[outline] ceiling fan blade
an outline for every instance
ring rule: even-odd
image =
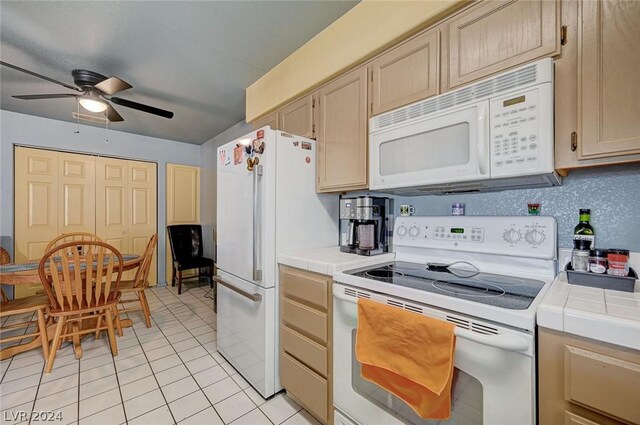
[[[82,90],[75,86],[53,79],[36,73],[6,62],[0,61],[0,65],[19,71],[38,78],[57,84],[64,87],[75,91],[82,92]]]
[[[166,110],[161,109],[147,105],[139,103],[116,97],[112,97],[108,99],[116,104],[133,109],[139,110],[148,113],[156,115],[170,119],[174,116],[174,113]]]
[[[132,88],[130,84],[124,81],[119,78],[114,76],[102,81],[93,87],[108,95],[114,94],[118,92]]]
[[[123,117],[109,104],[107,102],[107,108],[104,112],[105,115],[110,122],[120,122],[124,121]]]
[[[73,94],[39,94],[37,95],[21,95],[11,96],[14,98],[25,100],[47,99],[64,98],[68,98],[72,97],[74,98],[78,97],[77,95]]]

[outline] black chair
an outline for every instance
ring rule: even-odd
[[[200,278],[202,268],[209,268],[209,274],[210,284],[213,285],[214,261],[209,258],[203,257],[202,236],[202,229],[201,225],[173,225],[167,226],[173,261],[172,272],[172,286],[176,285],[176,270],[177,272],[178,294],[181,294],[182,276],[183,270],[198,269],[198,278]]]

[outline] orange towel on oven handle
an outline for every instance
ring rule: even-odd
[[[365,299],[358,299],[358,322],[356,338],[356,358],[362,365],[362,377],[378,385],[404,401],[421,417],[427,419],[448,419],[451,414],[451,391],[453,372],[455,344],[455,325],[419,314]]]

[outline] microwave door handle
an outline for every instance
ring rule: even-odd
[[[478,161],[480,172],[483,176],[488,174],[488,156],[487,147],[489,135],[489,123],[488,116],[489,106],[488,101],[478,105],[478,117],[479,125],[477,149]]]
[[[527,340],[517,335],[510,334],[488,335],[479,334],[475,332],[456,327],[454,332],[456,337],[470,340],[483,345],[506,350],[524,352],[529,349],[529,344]],[[340,292],[334,292],[333,295],[336,299],[348,303],[357,304],[357,298],[345,294]]]
[[[258,268],[259,245],[260,229],[260,220],[259,189],[260,187],[259,180],[263,173],[263,169],[262,165],[255,165],[253,169],[253,221],[252,225],[253,229],[253,248],[252,255],[253,281],[262,281],[262,270]]]

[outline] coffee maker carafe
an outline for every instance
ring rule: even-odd
[[[361,255],[377,255],[388,251],[391,241],[392,206],[390,198],[374,197],[366,195],[355,198],[344,198],[340,200],[340,229],[341,251]]]

